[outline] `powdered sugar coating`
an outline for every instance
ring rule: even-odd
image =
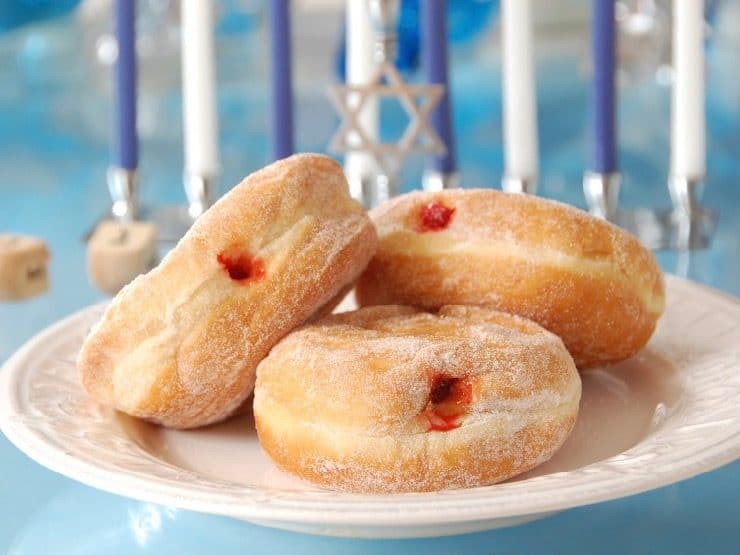
[[[434,314],[403,306],[381,306],[335,315],[297,330],[279,342],[259,366],[254,405],[255,417],[263,448],[281,466],[308,479],[333,488],[366,492],[420,491],[488,484],[524,471],[550,457],[566,437],[575,421],[582,384],[571,358],[560,339],[528,320],[480,307],[446,306]],[[471,399],[459,416],[458,428],[443,432],[431,431],[424,411],[429,409],[434,377],[440,374],[463,381],[471,388]]]
[[[375,250],[375,231],[361,206],[350,198],[347,183],[337,163],[321,155],[299,155],[281,161],[249,176],[202,215],[157,268],[133,281],[117,295],[83,345],[78,362],[82,383],[94,399],[130,414],[180,429],[207,424],[229,416],[253,390],[256,365],[282,336],[301,323],[357,277]],[[264,263],[264,277],[243,283],[231,279],[218,260],[225,250],[237,248]]]
[[[448,304],[483,304],[530,318],[561,336],[580,368],[618,361],[632,355],[647,342],[663,309],[664,289],[662,274],[652,254],[635,238],[613,225],[567,205],[531,196],[472,189],[428,193],[418,192],[398,197],[374,210],[371,215],[380,235],[378,251],[358,283],[357,298],[362,305],[398,303],[433,308]],[[417,226],[419,208],[437,201],[456,211],[448,227],[434,233],[418,233]]]

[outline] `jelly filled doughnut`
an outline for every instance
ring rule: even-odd
[[[394,492],[427,491],[492,484],[525,471],[549,459],[567,437],[576,419],[582,384],[572,359],[559,338],[529,320],[483,307],[443,306],[438,313],[427,313],[411,307],[383,306],[334,315],[300,329],[285,337],[258,366],[254,402],[254,415],[262,448],[278,466],[310,481],[329,488],[357,492]]]
[[[361,205],[350,198],[347,184],[339,164],[320,155],[297,155],[275,163],[249,176],[202,215],[157,268],[131,282],[113,300],[84,343],[77,362],[83,386],[94,399],[129,414],[174,428],[188,428],[212,423],[232,414],[253,390],[256,366],[280,338],[310,317],[359,275],[376,248],[376,233]]]
[[[579,367],[589,367],[619,361],[632,355],[647,343],[664,308],[664,286],[661,271],[652,254],[633,236],[613,225],[567,205],[527,195],[510,194],[489,190],[458,190],[433,193],[412,193],[392,200],[371,212],[379,237],[378,251],[357,284],[357,299],[361,305],[408,304],[432,309],[447,304],[487,305],[531,319],[562,338]]]

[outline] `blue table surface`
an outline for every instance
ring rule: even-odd
[[[316,537],[265,528],[224,518],[151,505],[97,491],[46,470],[27,458],[0,435],[0,553],[27,554],[234,553],[494,553],[740,553],[740,462],[668,487],[628,498],[575,509],[524,526],[462,536],[413,540],[358,540]],[[104,135],[95,125],[106,118],[107,100],[90,92],[82,83],[51,88],[26,76],[26,86],[19,86],[12,68],[0,76],[0,231],[25,232],[45,238],[53,252],[50,292],[28,302],[0,304],[0,362],[31,336],[63,315],[105,298],[87,282],[84,269],[85,251],[80,239],[109,202],[103,179],[108,158]],[[657,253],[664,269],[740,296],[740,201],[738,173],[740,166],[740,96],[725,94],[735,77],[725,51],[711,58],[708,86],[708,169],[706,203],[722,213],[712,248],[690,254]],[[587,150],[587,85],[575,59],[567,58],[541,65],[538,75],[542,194],[583,206],[580,182]],[[669,93],[648,79],[623,91],[620,100],[620,157],[625,178],[622,198],[625,205],[668,205],[665,180],[667,170]],[[493,186],[499,182],[502,166],[500,96],[497,68],[483,58],[454,65],[455,122],[464,185]],[[267,100],[263,81],[224,87],[219,92],[223,165],[222,189],[263,164],[266,158],[265,119]],[[142,143],[142,186],[145,203],[182,203],[180,177],[182,162],[178,117],[181,99],[176,89],[145,100],[156,128],[167,132],[146,131]],[[323,151],[336,122],[324,95],[301,91],[297,107],[298,149]],[[423,163],[415,159],[404,173],[405,190],[416,187]]]

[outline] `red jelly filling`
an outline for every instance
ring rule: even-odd
[[[450,208],[439,202],[434,201],[421,207],[419,214],[420,223],[419,226],[419,231],[425,232],[430,231],[439,231],[445,229],[449,224],[455,211],[455,208]]]
[[[428,421],[430,431],[448,431],[460,427],[459,418],[465,413],[465,407],[472,401],[472,390],[469,383],[460,379],[444,375],[435,375],[432,380],[429,403],[424,413]]]
[[[443,416],[438,414],[433,411],[428,411],[426,414],[429,424],[429,431],[449,431],[457,428],[460,426],[458,419],[460,415],[448,416]]]
[[[218,262],[224,269],[232,280],[239,282],[257,281],[264,277],[265,273],[265,268],[264,261],[258,258],[251,257],[249,254],[239,249],[230,249],[219,254],[217,257]]]

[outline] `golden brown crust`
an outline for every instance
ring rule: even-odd
[[[185,428],[204,425],[226,417],[236,409],[252,391],[257,364],[280,338],[304,321],[359,275],[376,248],[376,233],[362,207],[350,198],[341,168],[331,159],[317,155],[294,155],[249,176],[205,213],[156,269],[132,282],[118,294],[84,343],[77,362],[83,385],[94,399],[128,413],[172,427]],[[230,276],[220,256],[235,252],[264,265],[264,276],[254,269],[254,276],[240,281]]]
[[[527,470],[549,458],[565,440],[575,421],[581,390],[580,379],[572,359],[559,338],[530,321],[483,307],[445,306],[434,314],[403,306],[381,306],[332,316],[293,332],[277,344],[258,368],[254,402],[254,415],[262,448],[280,467],[325,487],[358,492],[427,491],[492,484]],[[438,389],[443,380],[448,388]]]
[[[619,361],[632,355],[647,343],[664,308],[664,285],[661,271],[652,254],[635,238],[619,228],[566,205],[531,196],[508,194],[490,190],[452,190],[438,193],[412,193],[392,200],[371,213],[379,235],[378,251],[358,283],[357,298],[361,305],[397,303],[433,308],[446,304],[483,304],[533,319],[562,338],[580,368]],[[419,210],[433,201],[454,209],[449,225],[440,231],[419,231]]]

